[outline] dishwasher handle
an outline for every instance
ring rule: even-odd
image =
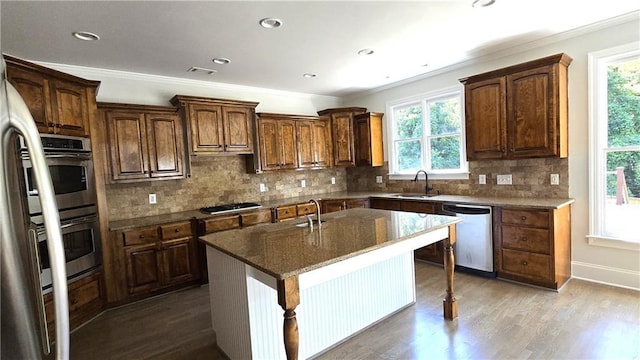
[[[473,207],[461,206],[450,204],[443,204],[443,210],[450,213],[457,214],[481,215],[491,214],[491,207]]]

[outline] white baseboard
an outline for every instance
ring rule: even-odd
[[[572,261],[572,278],[603,284],[640,291],[640,272],[636,271],[628,270],[587,263]]]

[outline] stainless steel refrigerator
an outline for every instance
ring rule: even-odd
[[[40,359],[46,357],[50,351],[41,286],[39,278],[40,270],[36,232],[29,220],[25,190],[21,184],[20,162],[17,141],[18,136],[23,136],[32,163],[44,219],[52,273],[55,315],[55,358],[60,359],[69,359],[69,323],[65,261],[60,224],[51,177],[45,159],[39,133],[27,107],[17,91],[6,80],[5,63],[0,55],[0,70],[2,75],[0,85],[0,254],[1,307],[0,318],[0,359]]]

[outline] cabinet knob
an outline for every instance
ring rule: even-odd
[[[72,299],[71,299],[70,303],[74,305],[78,303],[78,300],[74,298]]]
[[[144,237],[143,233],[142,235],[141,233],[139,236],[140,239],[143,239]]]
[[[528,263],[526,260],[522,262],[523,267],[524,266],[528,265]]]
[[[529,239],[525,236],[522,236],[520,239],[520,241],[525,241],[525,242]]]
[[[176,233],[180,232],[180,228],[176,228],[175,231]]]
[[[523,222],[527,220],[527,217],[526,216],[522,216],[521,218],[521,222],[522,220]]]

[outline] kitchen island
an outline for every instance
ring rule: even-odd
[[[445,261],[446,295],[443,304],[445,319],[457,318],[457,305],[453,292],[453,271],[454,263],[452,246],[455,241],[455,224],[461,220],[453,217],[370,209],[352,209],[324,215],[321,227],[304,219],[291,222],[268,224],[206,235],[200,238],[207,246],[207,254],[212,312],[212,324],[215,331],[218,345],[230,358],[283,358],[292,359],[313,357],[365,328],[415,303],[415,275],[413,265],[413,250],[444,239],[446,251]],[[284,310],[284,331],[280,331],[282,322],[278,305]]]

